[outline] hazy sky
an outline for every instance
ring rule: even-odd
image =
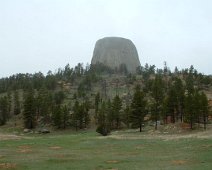
[[[212,74],[212,0],[0,0],[0,77],[8,76],[17,73],[32,73],[40,71],[46,74],[48,70],[55,71],[58,67],[63,67],[68,63],[73,66],[80,62],[86,63],[90,63],[95,43],[99,39],[108,36],[117,36],[127,38],[132,40],[137,48],[142,66],[146,63],[154,64],[158,67],[162,67],[165,60],[172,70],[176,66],[183,68],[193,65],[199,71],[208,74]]]

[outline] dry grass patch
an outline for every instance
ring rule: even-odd
[[[208,144],[206,145],[202,145],[202,148],[208,148],[206,149],[211,148],[212,148],[212,144]]]
[[[23,138],[21,137],[16,135],[12,135],[0,134],[0,141],[7,140],[17,140]]]
[[[31,153],[33,151],[30,149],[22,149],[17,151],[19,153]]]
[[[28,145],[22,145],[17,147],[20,149],[29,149],[33,147],[29,145]]]
[[[17,147],[20,148],[16,151],[19,153],[31,153],[32,151],[31,147],[32,148],[30,145],[22,145]]]
[[[145,148],[144,145],[140,144],[141,145],[138,145],[134,148],[136,149],[140,150],[138,149],[144,149]]]
[[[13,163],[0,163],[0,169],[16,169],[17,167],[17,165]]]
[[[105,162],[108,163],[115,164],[120,162],[121,161],[114,160],[110,160]]]
[[[53,147],[48,147],[53,150],[58,150],[63,148],[59,146],[51,146]]]
[[[187,161],[183,160],[174,160],[173,159],[172,164],[177,165],[183,165],[187,163]]]

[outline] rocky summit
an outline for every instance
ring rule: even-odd
[[[106,37],[97,41],[95,46],[92,59],[91,64],[94,65],[98,63],[101,63],[113,69],[117,68],[118,69],[121,65],[125,64],[129,73],[135,73],[138,66],[140,66],[140,63],[137,50],[135,46],[131,40],[123,38],[117,37]]]

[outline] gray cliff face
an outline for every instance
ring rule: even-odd
[[[107,37],[97,41],[95,46],[91,63],[93,65],[97,63],[101,63],[113,69],[118,68],[121,64],[125,64],[128,70],[128,72],[133,73],[135,73],[138,66],[140,66],[140,63],[137,51],[135,45],[131,42],[133,41],[124,38],[114,37]]]

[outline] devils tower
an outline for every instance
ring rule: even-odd
[[[129,73],[135,73],[138,66],[140,66],[140,63],[136,47],[135,46],[131,40],[123,38],[117,37],[106,37],[97,41],[95,46],[92,59],[91,64],[94,65],[98,63],[101,63],[111,68],[112,69],[119,68],[121,64],[125,64]]]

